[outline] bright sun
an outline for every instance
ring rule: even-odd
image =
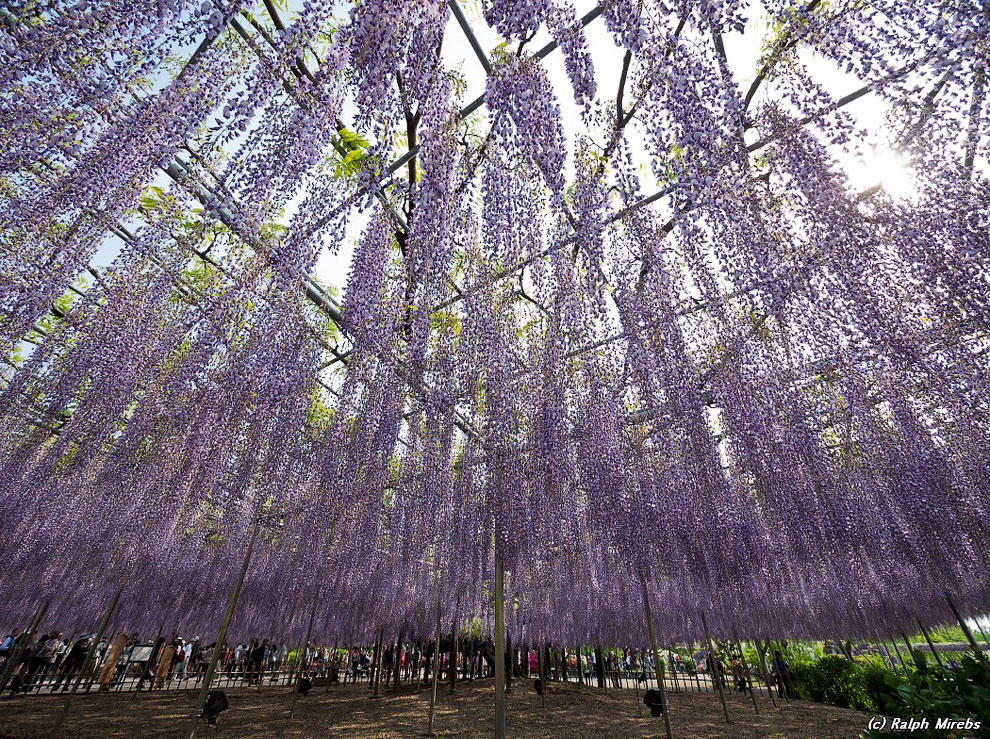
[[[916,194],[917,184],[914,171],[900,154],[886,147],[875,147],[865,156],[856,156],[843,162],[850,188],[854,192],[859,192],[875,186],[880,185],[887,194],[895,200],[908,201]]]

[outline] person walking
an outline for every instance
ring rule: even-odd
[[[86,659],[87,651],[95,635],[84,635],[74,643],[67,653],[62,663],[57,678],[52,687],[54,693],[61,685],[63,692],[68,690],[76,674],[81,671]]]

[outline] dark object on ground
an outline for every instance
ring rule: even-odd
[[[221,690],[212,690],[209,694],[203,710],[203,715],[210,726],[216,726],[217,720],[220,714],[228,708],[229,706],[225,692]]]
[[[534,680],[533,685],[534,689],[538,695],[543,696],[543,683],[541,679],[538,678]]]
[[[645,691],[643,700],[644,704],[650,708],[651,715],[655,717],[663,716],[663,701],[660,692],[654,689]]]
[[[297,692],[305,696],[308,696],[310,691],[312,688],[312,683],[310,679],[306,677],[302,677],[299,681],[298,688]]]

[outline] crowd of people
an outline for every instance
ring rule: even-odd
[[[197,686],[203,681],[216,644],[204,644],[200,638],[160,637],[153,642],[143,642],[135,635],[122,634],[96,641],[96,633],[70,637],[57,632],[34,635],[17,630],[0,640],[0,688],[17,692],[68,691],[76,679],[85,680],[87,691],[96,683],[101,691],[116,689],[160,689]],[[409,645],[402,650],[393,645],[343,648],[315,647],[291,651],[287,644],[267,639],[256,639],[225,646],[217,659],[217,677],[231,684],[257,685],[288,681],[297,669],[311,679],[324,678],[330,682],[358,682],[372,677],[379,649],[386,685],[393,680],[428,680],[433,669],[434,645]],[[614,688],[655,678],[655,668],[651,650],[633,649],[589,650],[585,653],[545,648],[543,672],[551,680],[608,680]],[[669,677],[705,675],[710,685],[728,688],[730,679],[736,692],[751,690],[752,679],[740,653],[729,650],[686,652],[671,650],[663,652],[664,671]],[[441,677],[467,679],[492,676],[494,667],[491,641],[462,642],[453,661],[448,647],[442,647],[437,659]],[[792,675],[779,649],[768,662],[770,681],[783,696],[793,697]],[[517,664],[508,666],[518,678],[539,675],[541,668],[537,649],[518,652]]]
[[[85,677],[89,689],[95,682],[103,692],[122,685],[128,676],[138,688],[161,689],[177,684],[199,684],[205,674],[216,643],[204,644],[199,638],[185,639],[176,635],[169,640],[161,637],[154,642],[142,643],[137,636],[119,634],[110,639],[96,640],[96,633],[70,637],[57,632],[34,635],[16,630],[0,640],[0,672],[5,686],[16,692],[47,689],[52,692],[69,690],[76,678]],[[289,652],[287,645],[261,639],[224,648],[219,658],[219,674],[251,684],[259,684],[265,675],[278,673],[285,663]]]

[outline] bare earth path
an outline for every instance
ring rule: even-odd
[[[320,685],[306,698],[299,696],[294,718],[288,719],[290,697],[286,689],[234,689],[227,692],[231,708],[221,716],[219,733],[202,723],[197,737],[296,739],[309,738],[388,739],[425,736],[429,693],[406,688],[400,694],[371,699],[367,686],[333,686],[329,695]],[[632,690],[603,692],[576,685],[551,686],[545,710],[529,683],[515,683],[508,699],[508,728],[511,739],[612,739],[663,736],[662,719],[652,718]],[[774,710],[766,699],[761,701],[761,714],[757,716],[748,697],[728,696],[734,724],[725,725],[716,695],[671,694],[671,715],[675,737],[723,737],[727,739],[857,737],[866,725],[866,713],[795,700]],[[181,739],[197,694],[190,692],[79,695],[59,737],[66,739],[101,739],[120,738]],[[445,687],[440,690],[436,722],[436,736],[476,739],[493,736],[494,682],[460,683],[452,696]],[[0,699],[0,737],[7,739],[47,738],[62,700],[36,696]]]

